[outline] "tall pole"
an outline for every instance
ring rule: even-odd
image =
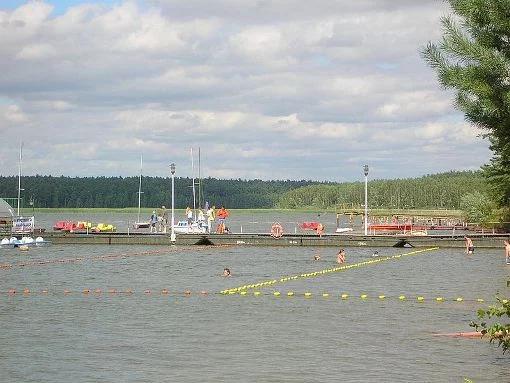
[[[200,210],[202,207],[202,203],[201,182],[201,157],[200,146],[198,149],[198,206]]]
[[[171,242],[175,242],[176,240],[174,228],[174,183],[175,169],[175,165],[173,162],[170,166],[171,174],[172,187],[171,194]]]
[[[142,178],[143,159],[143,155],[141,155],[140,160],[140,170],[139,181],[138,200],[138,208],[137,223],[141,222],[140,221],[140,216],[141,202],[141,198],[142,190],[141,192]]]
[[[23,142],[20,143],[19,162],[19,166],[18,183],[18,187],[17,206],[17,216],[20,216],[20,208],[21,188],[21,184],[22,164],[22,154]]]
[[[365,236],[367,235],[368,223],[368,176],[369,170],[368,165],[364,165],[365,185],[365,200],[364,209],[365,207],[364,215],[365,219],[364,220],[364,232]]]
[[[193,152],[193,148],[191,148],[191,157],[192,177],[192,184],[193,204],[193,213],[194,217],[193,218],[195,222],[197,220],[196,213],[196,191],[195,187],[194,168],[194,163]]]

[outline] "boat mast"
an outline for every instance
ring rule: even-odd
[[[194,168],[193,149],[192,147],[191,150],[191,156],[192,174],[192,184],[193,202],[193,207],[194,219],[196,222],[196,192],[195,187]]]
[[[19,166],[18,183],[18,187],[17,206],[17,215],[19,218],[20,214],[20,206],[21,188],[21,184],[22,164],[22,154],[23,142],[20,143],[19,162]]]
[[[140,222],[140,218],[141,202],[141,195],[143,192],[141,191],[142,177],[143,159],[143,155],[141,155],[140,158],[140,170],[139,181],[138,200],[138,209],[137,222]]]
[[[201,180],[201,157],[200,146],[198,149],[198,205],[201,210],[202,207],[202,199]]]

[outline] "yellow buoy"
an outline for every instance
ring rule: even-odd
[[[378,298],[381,299],[385,299],[385,295],[379,295]]]
[[[247,294],[247,292],[246,291],[242,291],[241,293],[240,291],[240,295],[244,295],[243,296]]]
[[[400,295],[399,298],[399,300],[405,300],[406,298],[406,296],[402,295]]]
[[[323,293],[322,296],[325,297],[329,297],[329,293]]]
[[[255,291],[254,294],[254,296],[259,296],[261,293],[259,291]]]
[[[417,300],[420,302],[424,301],[424,297],[423,296],[419,296],[418,295]]]
[[[478,297],[477,302],[484,302],[484,299],[480,298],[479,299]]]
[[[287,296],[292,297],[290,296],[294,296],[294,292],[290,291],[287,293]]]
[[[341,295],[342,300],[343,299],[347,299],[349,296],[349,295],[344,293],[344,294]]]
[[[309,292],[305,292],[304,296],[307,297],[311,297],[312,294]]]
[[[457,298],[456,299],[457,302],[462,302],[463,300],[463,298],[461,297],[459,297]]]
[[[362,299],[366,299],[368,297],[367,294],[363,294],[359,297]]]
[[[275,296],[280,296],[280,292],[276,291],[272,294]]]
[[[438,297],[437,296],[436,301],[441,302],[445,299],[442,297]]]

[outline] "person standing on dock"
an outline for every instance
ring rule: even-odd
[[[166,207],[164,205],[161,207],[161,211],[162,223],[161,221],[162,228],[161,228],[164,233],[166,233],[168,221],[168,215]]]
[[[504,241],[505,251],[506,264],[510,264],[510,239]]]
[[[153,211],[151,216],[150,219],[150,231],[151,233],[155,233],[156,231],[156,223],[158,222],[158,218],[156,212],[157,211]]]
[[[189,206],[186,208],[186,212],[185,212],[188,225],[189,226],[191,226],[193,222],[193,211]]]
[[[316,232],[319,237],[321,238],[324,233],[324,225],[322,223],[318,223],[317,226]]]
[[[470,237],[464,236],[466,247],[466,254],[473,254],[474,252],[474,247],[473,242]]]
[[[215,210],[215,206],[213,206],[206,210],[206,212],[208,225],[207,227],[208,233],[211,233],[211,229],[215,220],[216,216]]]
[[[203,227],[205,224],[205,217],[202,209],[199,209],[198,211],[198,215],[197,219],[199,226],[199,227]]]
[[[217,215],[219,223],[216,231],[217,233],[222,234],[225,232],[225,222],[230,213],[228,211],[223,205],[218,212]]]

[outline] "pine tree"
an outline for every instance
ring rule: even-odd
[[[510,0],[448,0],[454,14],[442,18],[443,34],[442,40],[438,44],[429,43],[422,53],[427,62],[437,73],[440,82],[443,87],[456,90],[456,106],[464,113],[467,120],[484,131],[483,136],[489,139],[493,156],[488,164],[483,167],[484,173],[492,187],[494,197],[500,206],[510,206]]]

